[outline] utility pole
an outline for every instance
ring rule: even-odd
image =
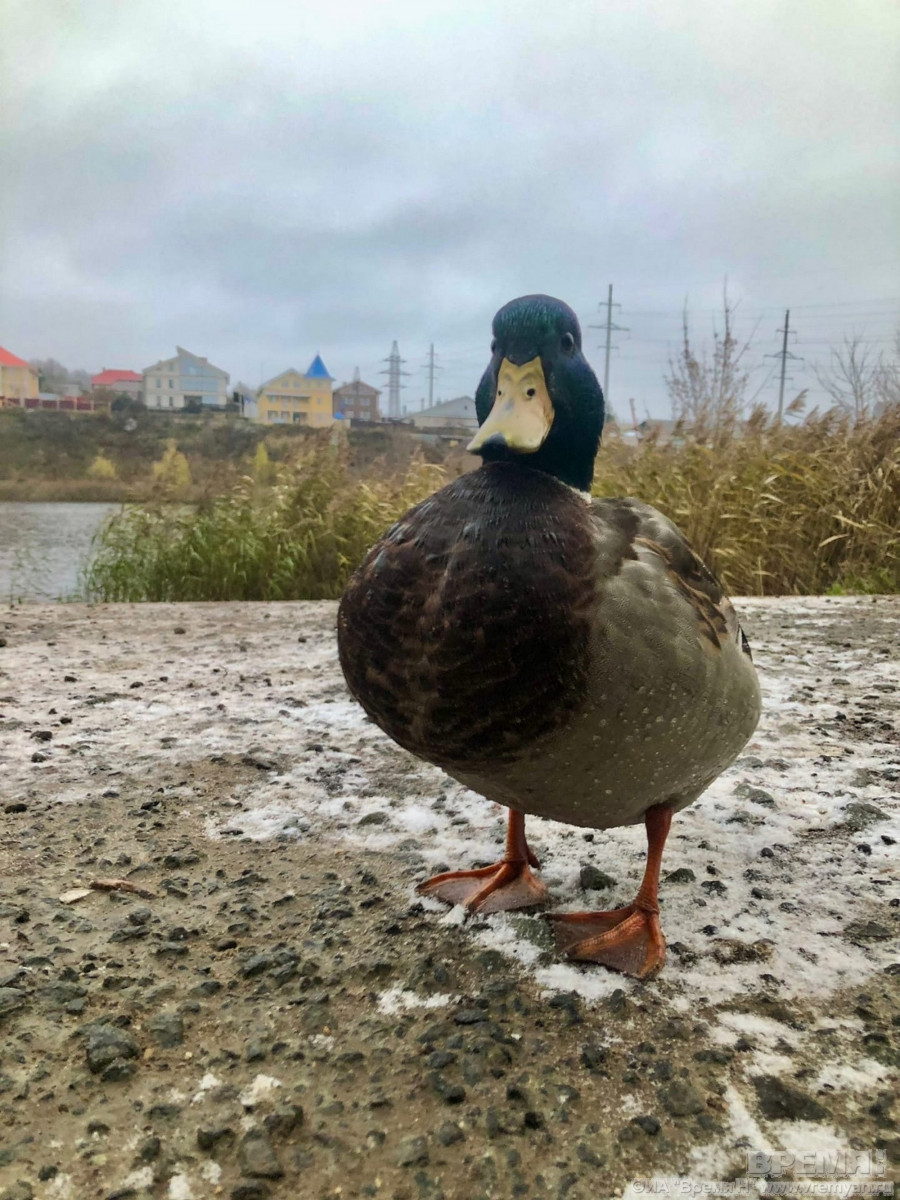
[[[428,377],[428,408],[432,407],[434,400],[434,390],[435,372],[443,369],[436,361],[436,356],[433,342],[429,347],[428,359],[426,365],[426,369]]]
[[[783,343],[781,355],[781,363],[778,408],[778,421],[782,419],[788,349],[789,323],[790,310],[786,310],[783,332]]]
[[[435,363],[434,348],[434,344],[431,342],[429,351],[428,374],[428,408],[432,407],[433,403],[434,379]]]
[[[804,361],[788,350],[788,340],[790,332],[789,320],[790,316],[789,308],[785,314],[784,327],[776,332],[783,334],[782,350],[776,354],[764,356],[766,357],[781,358],[777,420],[781,422],[783,414],[787,364],[788,359],[799,361]]]
[[[407,386],[401,383],[401,377],[410,375],[401,368],[406,361],[401,358],[397,341],[393,340],[390,356],[381,361],[388,363],[388,368],[378,373],[388,376],[388,415],[390,419],[399,419],[401,415],[400,406],[400,391]]]
[[[613,284],[608,285],[608,298],[605,304],[607,311],[605,324],[600,326],[592,324],[591,328],[599,329],[606,328],[603,396],[608,409],[610,407],[609,392],[610,359],[612,347],[611,342],[613,332],[628,332],[627,328],[617,325],[613,320],[613,308],[622,306],[613,302]],[[603,301],[597,307],[604,307]]]

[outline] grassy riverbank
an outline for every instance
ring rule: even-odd
[[[279,467],[297,456],[316,434],[304,427],[265,428],[235,415],[148,412],[86,415],[73,415],[65,412],[0,410],[0,501],[99,501],[115,503],[151,503],[163,500],[195,503],[230,494],[248,474],[262,481],[273,478]],[[418,447],[413,437],[404,431],[389,428],[349,431],[353,473],[366,474],[383,466],[390,471],[405,468]]]
[[[243,600],[330,599],[340,595],[350,572],[368,548],[399,514],[435,489],[444,479],[443,469],[416,458],[404,473],[366,481],[354,479],[347,446],[336,447],[322,437],[290,464],[275,470],[269,483],[245,476],[229,493],[193,508],[159,504],[125,510],[105,526],[85,580],[86,595],[106,601]]]
[[[600,449],[594,490],[597,495],[635,495],[659,507],[682,527],[696,548],[734,594],[759,595],[900,591],[900,406],[891,406],[878,416],[855,420],[835,414],[813,415],[799,425],[781,425],[759,418],[747,424],[740,435],[711,440],[687,436],[635,446],[612,439]],[[229,491],[188,511],[158,504],[124,512],[105,528],[84,584],[87,596],[107,601],[242,600],[324,599],[337,597],[368,546],[404,511],[448,479],[446,469],[414,459],[403,468],[382,463],[378,475],[360,473],[346,442],[320,436],[306,440],[300,453],[268,468],[266,479],[243,476]]]

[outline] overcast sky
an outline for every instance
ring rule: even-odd
[[[662,377],[687,297],[698,339],[708,337],[726,274],[744,332],[757,328],[753,356],[763,397],[774,403],[773,358],[785,308],[792,308],[796,389],[811,383],[807,368],[853,331],[887,352],[900,317],[900,7],[892,0],[621,0],[377,0],[0,0],[0,237],[0,343],[25,358],[54,356],[70,367],[143,369],[183,345],[253,385],[291,365],[304,369],[317,351],[340,381],[357,367],[374,384],[395,338],[410,370],[404,404],[419,405],[429,342],[438,353],[437,397],[471,393],[487,360],[492,313],[513,296],[542,290],[567,300],[586,326],[602,323],[607,285],[613,282],[620,326],[611,363],[611,404],[667,416]],[[585,328],[587,354],[603,378],[602,331]]]

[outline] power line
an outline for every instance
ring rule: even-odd
[[[819,309],[847,309],[861,306],[881,306],[885,310],[895,310],[900,303],[900,297],[889,297],[806,304],[796,304],[792,307],[798,310]],[[741,301],[736,301],[735,308],[739,314],[753,314],[760,315],[780,311],[777,305],[746,305]],[[655,318],[667,318],[676,315],[674,309],[642,309],[629,305],[629,312],[637,316]],[[697,307],[688,305],[689,314],[715,314],[721,312],[721,307]],[[833,317],[870,315],[879,316],[890,316],[890,311],[883,311],[870,314],[858,313],[833,313]],[[824,312],[823,316],[830,315]]]

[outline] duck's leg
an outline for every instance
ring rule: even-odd
[[[421,894],[435,897],[453,905],[460,904],[470,911],[485,914],[494,912],[535,906],[544,902],[548,896],[547,888],[531,869],[539,866],[538,861],[527,845],[525,838],[524,814],[510,808],[509,813],[505,856],[500,862],[484,868],[442,873],[418,885],[417,891]]]
[[[555,915],[547,917],[553,924],[558,948],[572,959],[596,962],[642,979],[652,978],[664,965],[666,944],[659,921],[658,886],[662,854],[671,823],[672,809],[666,805],[657,805],[646,811],[645,820],[648,842],[648,852],[643,880],[634,902],[627,907],[603,912],[590,912]]]

